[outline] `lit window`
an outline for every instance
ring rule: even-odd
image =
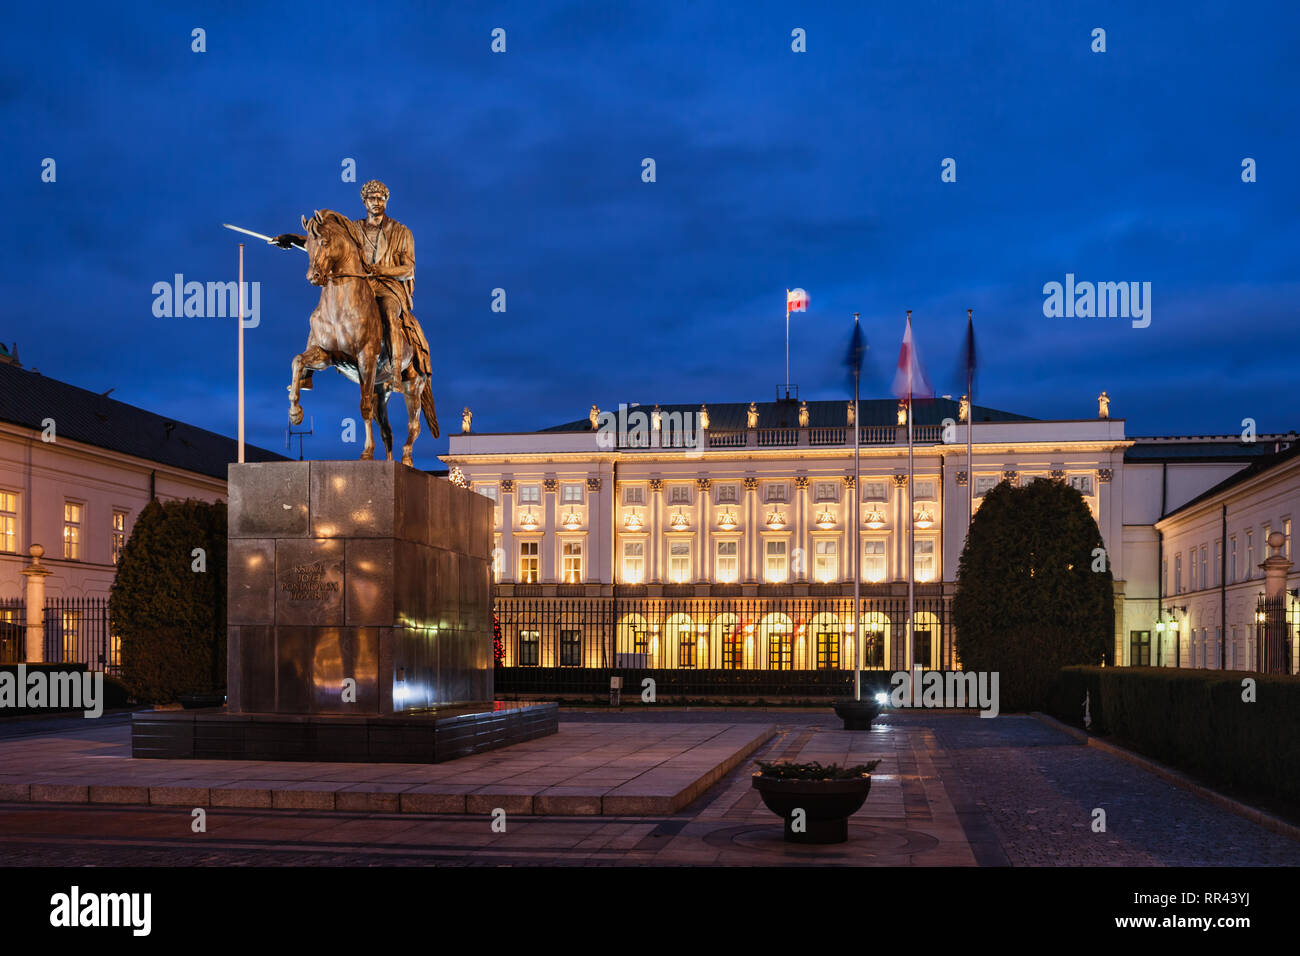
[[[539,579],[539,543],[535,541],[524,541],[520,545],[519,582],[524,583],[537,583]]]
[[[877,583],[884,580],[887,572],[886,557],[886,544],[884,540],[866,540],[864,544],[864,552],[863,575],[868,582]]]
[[[18,495],[10,492],[0,492],[0,552],[16,553],[18,545],[17,533],[18,521]]]
[[[834,540],[817,540],[814,545],[815,557],[814,575],[817,582],[826,583],[835,581],[838,576],[837,545]]]
[[[669,545],[669,578],[672,583],[685,583],[691,580],[691,550],[689,541],[672,541]]]
[[[126,519],[126,513],[116,509],[112,514],[112,526],[111,530],[112,540],[112,564],[117,564],[126,539],[125,525]]]
[[[690,504],[691,500],[690,487],[686,485],[675,485],[670,488],[670,496],[669,501],[673,504]]]
[[[476,485],[474,490],[478,493],[492,500],[494,504],[498,502],[498,487],[496,483]]]
[[[568,583],[580,583],[582,579],[582,544],[578,542],[565,542],[563,546],[563,582]]]
[[[634,584],[641,584],[644,579],[644,543],[640,541],[626,541],[623,546],[623,578],[625,583]]]
[[[771,540],[766,542],[765,553],[765,579],[770,582],[777,583],[786,581],[787,575],[787,559],[786,542],[782,540]]]
[[[83,517],[83,505],[71,502],[65,502],[64,531],[64,559],[75,560],[80,560],[81,528]]]
[[[572,483],[562,485],[562,502],[566,504],[582,504],[584,500],[584,487],[580,484]]]
[[[721,583],[735,583],[738,579],[738,541],[717,541],[716,562],[716,580]]]
[[[539,666],[540,633],[534,624],[531,628],[521,629],[519,633],[519,666]]]
[[[1284,552],[1286,558],[1291,558],[1291,519],[1288,518],[1283,520],[1283,532],[1285,537]]]
[[[645,490],[643,486],[636,485],[626,486],[624,490],[624,504],[644,504],[645,500]]]
[[[520,505],[533,504],[540,504],[540,486],[534,484],[530,485],[520,485],[518,492],[518,501]]]
[[[815,502],[834,502],[838,500],[838,487],[836,482],[816,482],[814,489],[814,498]]]
[[[915,580],[923,582],[935,580],[935,539],[917,539],[915,543],[914,564]]]

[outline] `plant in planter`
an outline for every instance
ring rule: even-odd
[[[865,764],[845,768],[835,764],[774,762],[756,761],[760,771],[752,776],[754,788],[759,791],[766,806],[783,819],[785,839],[790,842],[816,844],[845,842],[848,837],[848,818],[862,806],[870,791],[870,774],[881,761],[875,760]]]
[[[869,730],[872,722],[880,713],[882,705],[874,696],[864,696],[860,700],[852,698],[835,700],[833,705],[835,714],[843,720],[845,730]]]

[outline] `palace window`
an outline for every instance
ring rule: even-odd
[[[1234,534],[1229,540],[1228,579],[1229,584],[1236,583],[1237,579],[1237,539]]]
[[[583,485],[576,483],[567,483],[562,486],[562,503],[567,504],[582,504],[584,501],[584,490]]]
[[[715,576],[718,583],[735,583],[738,579],[738,542],[734,540],[723,540],[716,543],[716,553]]]
[[[974,492],[974,497],[982,497],[994,488],[1002,480],[1001,476],[993,475],[980,475],[975,477]]]
[[[64,529],[64,559],[79,560],[81,552],[82,525],[84,510],[84,505],[72,502],[65,502]]]
[[[538,666],[540,659],[540,633],[535,626],[520,631],[519,651],[519,666]]]
[[[1291,519],[1288,518],[1283,520],[1283,533],[1285,537],[1284,552],[1286,558],[1291,558]]]
[[[669,542],[669,578],[672,583],[687,583],[692,579],[691,568],[691,549],[689,541],[675,541]]]
[[[1200,547],[1200,580],[1202,588],[1209,588],[1208,567],[1208,546],[1204,544]]]
[[[560,667],[576,667],[581,665],[581,648],[580,631],[576,629],[561,629],[560,633]]]
[[[1215,544],[1213,574],[1213,582],[1215,586],[1220,585],[1222,573],[1223,544],[1222,540],[1216,540]]]
[[[884,631],[877,629],[866,629],[863,634],[863,668],[884,669]]]
[[[1174,573],[1174,589],[1173,593],[1180,594],[1183,592],[1182,583],[1182,560],[1181,553],[1175,554]]]
[[[474,489],[476,492],[492,500],[494,504],[498,503],[498,487],[496,483],[475,485]]]
[[[1272,555],[1273,551],[1272,547],[1268,540],[1270,535],[1271,529],[1270,524],[1266,522],[1263,526],[1263,532],[1261,542],[1261,549],[1263,553],[1261,560],[1265,560]]]
[[[638,485],[632,485],[624,487],[624,504],[645,504],[645,487]]]
[[[925,582],[935,580],[935,539],[917,539],[915,543],[914,564],[915,580]]]
[[[716,503],[738,503],[738,490],[736,485],[731,484],[717,486],[716,491]]]
[[[518,489],[518,502],[521,506],[530,504],[535,505],[540,504],[540,486],[534,484],[530,485],[520,485]]]
[[[737,669],[743,667],[743,645],[744,637],[738,624],[724,635],[722,651],[722,669]]]
[[[1244,569],[1243,578],[1248,579],[1253,575],[1254,563],[1254,555],[1253,530],[1247,530],[1246,535],[1246,565]]]
[[[827,670],[840,669],[840,635],[838,630],[823,630],[816,633],[817,649],[816,667],[820,670]]]
[[[571,584],[579,583],[583,580],[582,557],[582,542],[564,542],[562,550],[562,560],[563,582]]]
[[[696,637],[691,633],[689,626],[679,631],[678,652],[678,666],[682,668],[694,668],[698,666],[698,643]]]
[[[1198,590],[1198,573],[1197,550],[1194,546],[1189,553],[1189,591],[1194,591]]]
[[[675,485],[670,488],[670,493],[669,502],[672,504],[691,504],[691,488],[687,485]]]
[[[876,583],[883,581],[887,575],[886,552],[886,541],[878,540],[865,540],[864,547],[863,576],[867,582]]]
[[[765,580],[772,583],[779,583],[787,580],[787,549],[785,540],[768,540],[765,545]]]
[[[519,582],[529,584],[539,582],[539,543],[535,541],[520,542]]]
[[[834,502],[838,501],[838,483],[834,482],[817,482],[814,487],[814,499],[816,503],[827,502]]]
[[[888,498],[888,483],[883,480],[872,480],[863,482],[863,501],[886,501]]]
[[[790,624],[783,622],[775,622],[768,625],[768,668],[774,670],[787,670],[792,669],[793,661],[793,636]]]
[[[771,483],[766,486],[765,493],[765,500],[768,502],[781,502],[783,503],[787,501],[787,487],[785,483]]]
[[[126,521],[126,512],[119,510],[113,510],[112,515],[111,537],[112,551],[112,564],[117,564],[126,539],[125,525]]]
[[[837,542],[832,539],[822,539],[814,541],[814,572],[815,582],[826,583],[835,581],[838,577]]]
[[[1093,493],[1093,475],[1069,475],[1067,481],[1069,486],[1077,490],[1084,496],[1091,496]]]
[[[18,524],[18,494],[0,491],[0,552],[11,553],[16,553],[18,546],[17,528]]]
[[[645,581],[644,543],[640,541],[626,541],[623,545],[623,579],[626,584],[639,584]]]
[[[913,500],[928,501],[936,500],[935,482],[931,480],[925,480],[923,481],[917,481],[914,486]]]

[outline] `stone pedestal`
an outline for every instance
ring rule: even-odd
[[[556,704],[506,705],[493,701],[491,582],[493,504],[489,498],[399,463],[381,461],[238,463],[229,466],[227,707],[219,712],[136,714],[132,733],[135,756],[246,759],[437,761],[556,732]]]
[[[492,501],[471,491],[392,461],[242,463],[229,467],[228,708],[231,713],[386,715],[493,698],[491,595]]]

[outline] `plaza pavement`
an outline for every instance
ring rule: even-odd
[[[1300,842],[1264,828],[1027,715],[982,719],[968,714],[894,713],[880,719],[869,733],[848,733],[825,711],[698,711],[657,709],[651,712],[565,712],[556,736],[438,766],[260,764],[260,778],[237,775],[224,782],[195,775],[196,764],[227,766],[235,762],[133,761],[126,757],[127,727],[120,722],[0,740],[0,820],[0,865],[23,865],[666,865],[1035,866],[1300,865]],[[849,843],[825,847],[786,845],[779,824],[750,786],[753,758],[852,763],[881,758],[866,805],[851,820]],[[692,774],[717,780],[677,809],[555,814],[537,800],[562,774],[602,772],[576,762],[583,757],[621,767],[600,785],[618,790],[657,768],[675,765],[662,792],[643,794],[656,801]],[[192,834],[185,787],[212,795],[233,781],[270,780],[269,772],[322,803],[296,806],[227,807],[209,801],[206,833]],[[434,813],[403,805],[403,795],[459,777],[460,784],[503,798],[532,795],[531,807],[506,811],[506,832],[493,830],[489,806],[466,800],[463,813]],[[100,786],[134,787],[115,796],[151,796],[148,774],[187,772],[191,783],[173,780],[175,806],[94,802]],[[718,753],[736,757],[731,770],[704,769]],[[349,803],[357,792],[383,795],[379,805]],[[1106,810],[1106,832],[1093,832],[1096,808]],[[506,792],[507,780],[523,776],[525,794]],[[327,810],[320,794],[334,796]],[[282,777],[292,767],[303,775]]]

